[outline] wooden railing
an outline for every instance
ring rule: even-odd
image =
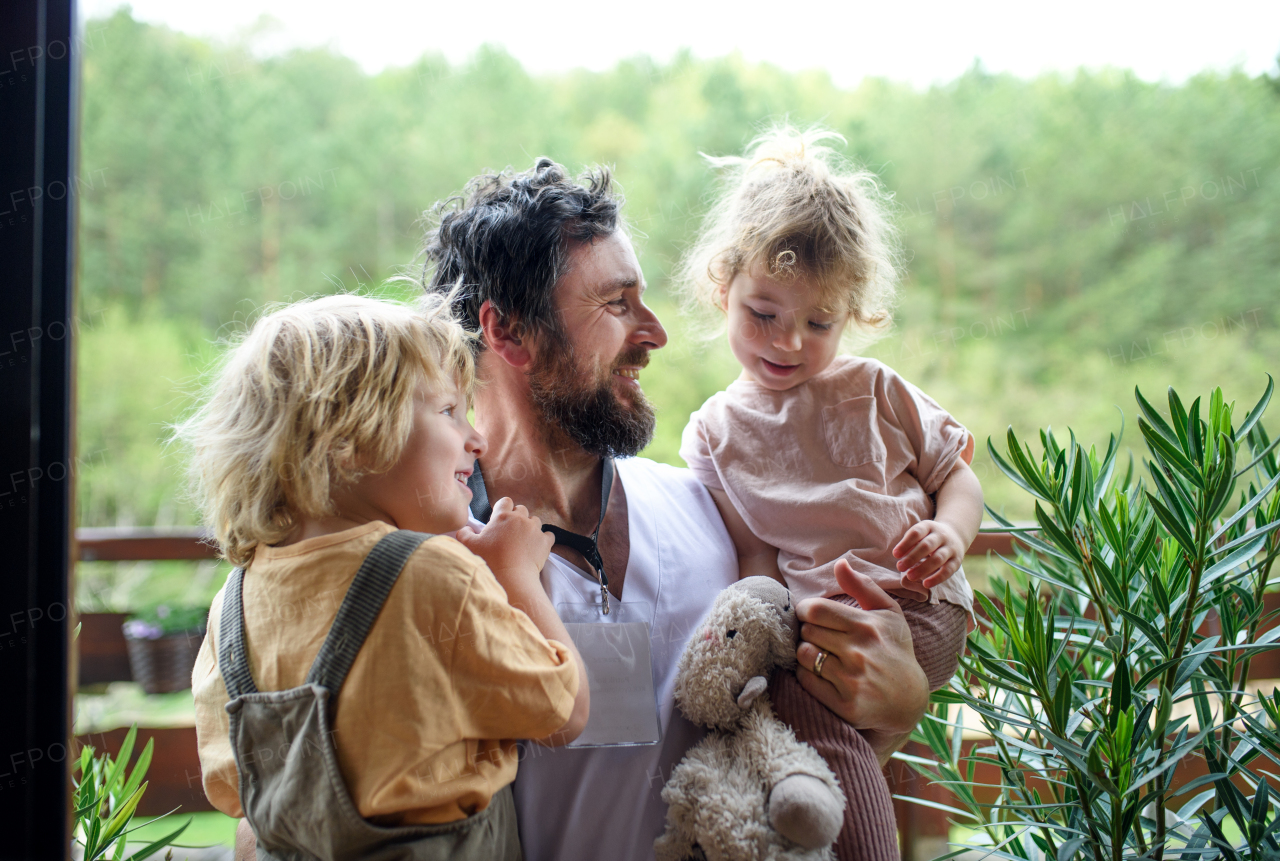
[[[76,531],[76,556],[83,562],[110,561],[216,560],[218,553],[206,530],[192,527],[168,528],[81,528]],[[138,744],[139,750],[148,738],[155,738],[155,750],[148,777],[151,785],[138,810],[145,815],[159,815],[179,805],[186,812],[213,809],[202,793],[194,727],[140,728]],[[120,627],[128,614],[118,613],[88,613],[80,615],[81,630],[77,643],[81,684],[131,680],[126,644]],[[930,809],[895,802],[907,849],[917,835],[946,835],[946,820]],[[1011,554],[1013,537],[1010,533],[983,533],[969,550],[969,556],[984,556],[990,552]],[[82,736],[79,741],[103,749],[118,750],[124,729]],[[895,793],[910,792],[914,786],[906,774],[895,780],[896,770],[890,770]]]
[[[149,775],[150,787],[139,809],[144,814],[160,814],[181,805],[183,811],[212,810],[202,791],[194,728],[188,727],[139,729],[139,749],[147,738],[155,738],[155,751]],[[205,560],[217,558],[216,549],[205,531],[189,527],[116,529],[83,528],[76,531],[78,558],[83,561],[130,561]],[[85,684],[130,679],[125,643],[120,627],[126,614],[81,614],[82,629],[78,642],[81,681]],[[949,830],[948,815],[939,810],[900,800],[894,801],[904,860],[919,861],[941,851]],[[903,762],[894,761],[886,769],[891,791],[897,795],[955,804],[945,788],[928,784]],[[979,558],[990,553],[1012,555],[1015,538],[1010,532],[981,533],[966,555]],[[1252,679],[1280,678],[1280,651],[1256,655],[1251,666]],[[82,737],[79,741],[116,751],[123,736],[123,729]],[[975,784],[996,784],[1000,781],[994,766],[983,765],[975,775]],[[1194,765],[1179,769],[1174,784],[1182,785],[1205,771]],[[1266,595],[1266,611],[1280,610],[1280,594]],[[913,744],[905,752],[927,757],[929,751]],[[1205,634],[1216,633],[1216,617],[1205,621]],[[979,742],[965,740],[966,749]]]
[[[79,561],[147,561],[216,559],[218,554],[215,546],[206,530],[194,527],[180,527],[168,528],[155,527],[151,528],[80,528],[76,530],[76,541]]]
[[[83,561],[134,561],[197,560],[218,558],[216,548],[206,531],[195,527],[175,527],[171,528],[81,528],[76,531],[79,559]],[[979,534],[966,555],[973,556],[984,556],[991,552],[1008,555],[1012,552],[1013,534],[1004,532]]]

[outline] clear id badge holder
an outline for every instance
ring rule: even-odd
[[[566,747],[586,748],[653,745],[661,740],[661,732],[650,655],[650,605],[643,602],[611,602],[607,616],[601,604],[561,603],[556,608],[586,665],[590,688],[590,712],[588,722],[581,735]]]

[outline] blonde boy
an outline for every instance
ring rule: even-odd
[[[581,733],[589,709],[582,661],[538,582],[553,541],[523,507],[501,499],[483,535],[467,530],[468,475],[487,444],[465,418],[475,375],[468,341],[441,298],[410,307],[362,297],[336,296],[291,305],[264,316],[228,355],[205,404],[178,432],[193,450],[192,471],[204,513],[226,559],[243,568],[215,599],[193,679],[204,788],[214,806],[231,816],[246,816],[257,835],[259,858],[519,858],[510,786],[516,771],[516,738],[563,745]],[[390,572],[374,563],[389,553],[400,553]],[[373,619],[352,627],[362,611]]]

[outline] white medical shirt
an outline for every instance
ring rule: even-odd
[[[614,462],[627,500],[630,549],[622,596],[623,603],[644,602],[650,606],[651,658],[662,736],[658,745],[625,748],[551,749],[522,742],[514,794],[525,861],[646,861],[653,858],[653,842],[664,831],[666,808],[659,795],[672,769],[704,733],[672,707],[676,667],[688,639],[720,591],[737,580],[737,554],[710,495],[690,471],[640,458],[626,458]],[[594,577],[552,553],[542,572],[542,583],[553,603],[599,603],[600,589]]]

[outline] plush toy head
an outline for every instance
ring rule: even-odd
[[[752,576],[733,584],[718,596],[709,614],[690,640],[680,660],[675,691],[676,700],[683,714],[695,723],[724,731],[736,727],[749,710],[751,705],[766,690],[769,673],[776,667],[793,668],[798,625],[790,594],[784,586],[767,577]]]

